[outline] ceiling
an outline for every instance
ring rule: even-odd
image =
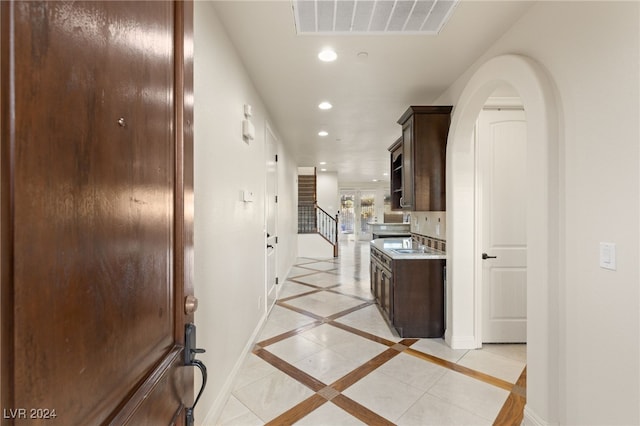
[[[215,1],[214,6],[270,114],[273,124],[299,166],[314,166],[336,172],[341,183],[367,182],[388,180],[389,159],[387,149],[402,133],[397,120],[410,105],[429,105],[469,67],[528,10],[532,3],[525,1],[498,1],[462,0],[451,11],[438,34],[395,33],[353,34],[327,32],[297,35],[292,1],[283,0],[237,1]],[[316,55],[325,47],[332,47],[338,54],[337,60],[329,63],[321,62]],[[328,100],[334,107],[329,110],[319,110],[318,103]],[[378,2],[397,6],[407,1]],[[317,136],[320,130],[328,131],[328,137]],[[338,3],[354,1],[338,0]]]

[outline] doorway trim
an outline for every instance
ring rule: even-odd
[[[474,130],[475,168],[475,207],[476,211],[475,218],[475,255],[476,261],[486,249],[486,242],[489,237],[484,233],[486,224],[489,219],[485,214],[487,210],[485,206],[486,198],[484,180],[488,171],[481,158],[483,150],[487,148],[480,144],[481,134],[479,123],[480,123],[480,114],[477,119],[477,124]],[[483,297],[488,283],[485,281],[484,270],[485,264],[481,261],[477,261],[475,265],[475,289],[477,297],[475,297],[475,334],[476,348],[481,348],[486,339],[487,331],[484,327],[484,318],[489,307]],[[526,112],[519,97],[492,97],[487,100],[480,113],[493,110],[514,111],[524,112],[526,121]]]
[[[265,248],[265,288],[264,301],[267,313],[269,313],[277,300],[280,288],[277,284],[278,278],[278,215],[278,183],[279,178],[278,167],[278,151],[279,141],[268,120],[265,120],[265,154],[265,183],[264,226]],[[269,244],[273,245],[274,267],[274,272],[276,283],[273,289],[273,303],[270,302],[270,281],[268,259]],[[275,196],[274,211],[274,236],[269,236],[268,232],[269,210],[269,196]],[[275,155],[273,162],[275,170],[275,189],[274,187],[275,194],[269,194],[269,176],[268,165],[271,160],[271,155]],[[273,148],[275,152],[270,152],[269,141],[270,137],[273,141]]]
[[[562,291],[559,287],[561,280],[560,237],[561,217],[559,169],[560,144],[559,123],[561,119],[557,92],[546,70],[531,58],[518,55],[505,55],[490,59],[476,70],[467,83],[455,104],[448,140],[446,161],[448,274],[446,291],[447,311],[445,340],[454,349],[470,349],[478,347],[479,329],[475,313],[478,286],[475,273],[476,263],[480,261],[476,255],[475,162],[474,127],[479,113],[486,101],[498,86],[506,83],[516,89],[520,96],[527,115],[527,237],[528,243],[527,266],[527,309],[528,315],[527,334],[528,338],[527,357],[527,404],[525,408],[525,419],[527,424],[555,423],[558,419],[559,396],[559,371],[562,360],[558,338],[563,335],[564,326],[558,308]]]

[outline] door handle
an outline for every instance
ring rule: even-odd
[[[267,248],[274,248],[274,246],[270,244],[267,244]]]
[[[486,253],[482,253],[482,258],[483,260],[490,259],[494,259],[498,257],[496,256],[490,256]]]
[[[195,359],[197,354],[206,352],[205,350],[196,348],[196,326],[192,323],[185,324],[185,338],[184,361],[184,366],[195,366],[202,372],[202,382],[201,387],[191,407],[186,408],[186,426],[194,426],[194,410],[206,386],[207,380],[207,372],[206,367],[202,361]]]

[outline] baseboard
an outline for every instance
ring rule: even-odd
[[[534,412],[529,406],[530,405],[525,405],[522,426],[550,426],[555,425],[555,423],[551,423],[541,417]]]
[[[454,336],[447,330],[445,333],[445,340],[448,345],[453,349],[477,349],[476,341],[474,336]]]
[[[200,424],[205,425],[214,425],[220,416],[232,392],[232,386],[237,374],[244,362],[247,356],[253,348],[255,340],[262,330],[266,322],[268,316],[268,312],[263,315],[263,316],[249,339],[248,340],[232,370],[228,376],[218,395],[203,420]]]

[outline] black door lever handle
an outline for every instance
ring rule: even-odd
[[[205,353],[205,349],[196,348],[196,326],[192,323],[187,323],[185,326],[185,337],[184,360],[184,366],[193,366],[198,368],[202,374],[202,380],[201,387],[191,407],[187,407],[185,412],[186,416],[186,426],[194,426],[194,410],[207,384],[207,369],[203,362],[195,358],[197,354]]]
[[[490,256],[486,253],[482,253],[482,258],[483,260],[490,259],[494,259],[498,257],[496,256]]]

